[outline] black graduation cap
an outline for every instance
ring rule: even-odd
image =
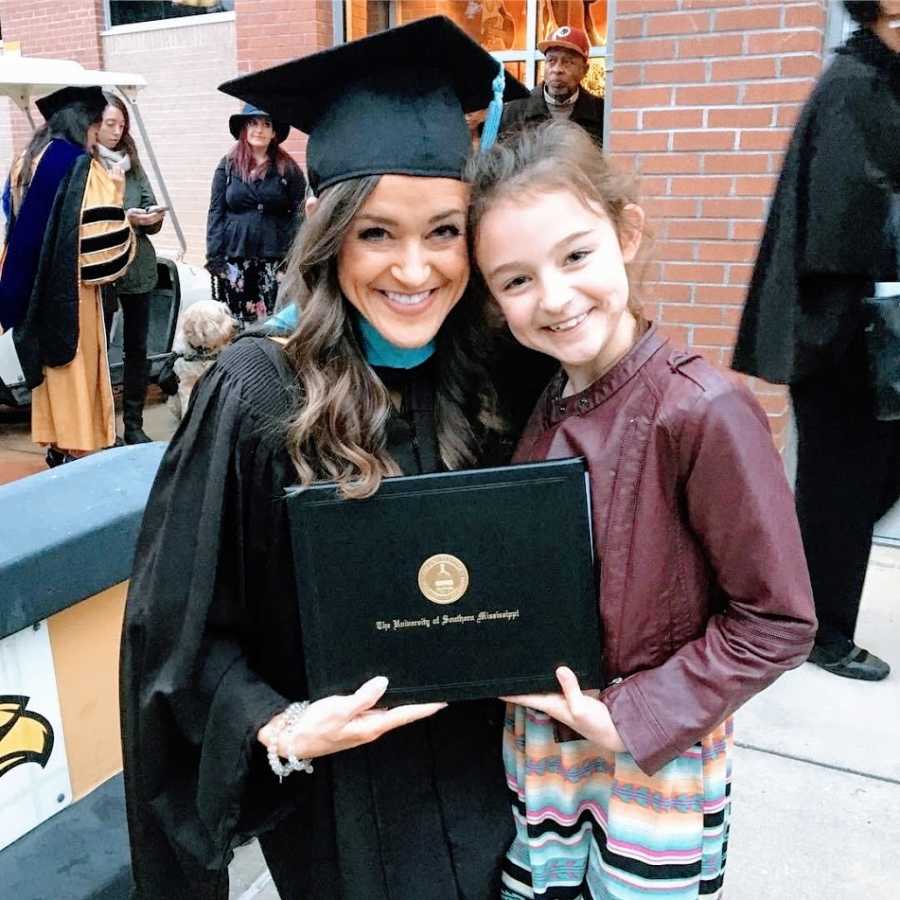
[[[307,161],[309,182],[315,193],[337,182],[362,176],[385,173],[459,178],[472,144],[463,113],[486,108],[493,97],[492,83],[498,74],[500,64],[445,16],[433,16],[223,83],[219,90],[260,107],[309,135]],[[527,88],[507,74],[504,95],[506,101],[528,96]]]
[[[96,108],[99,115],[107,105],[106,98],[101,88],[96,86],[86,87],[79,87],[69,86],[56,91],[35,101],[36,106],[46,121],[54,114],[69,105],[79,102],[92,109]]]

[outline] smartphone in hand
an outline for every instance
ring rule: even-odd
[[[150,214],[160,212],[164,212],[168,211],[169,207],[164,205],[152,205],[147,207],[145,211]]]

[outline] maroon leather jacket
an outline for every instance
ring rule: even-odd
[[[792,496],[763,411],[745,385],[699,356],[674,349],[651,325],[632,350],[610,371],[582,393],[560,399],[565,379],[561,372],[543,393],[514,454],[516,462],[583,456],[590,470],[595,548],[601,571],[599,604],[604,631],[604,664],[608,687],[601,693],[623,742],[642,770],[651,774],[694,744],[757,692],[808,657],[816,627],[810,584]]]

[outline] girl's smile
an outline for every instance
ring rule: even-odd
[[[483,216],[477,234],[476,255],[491,293],[500,306],[518,342],[559,359],[569,376],[569,392],[584,390],[614,364],[634,343],[637,320],[628,308],[629,288],[625,265],[633,259],[640,244],[643,213],[636,205],[626,209],[631,225],[620,238],[607,214],[598,206],[588,206],[572,191],[550,190],[496,201]]]

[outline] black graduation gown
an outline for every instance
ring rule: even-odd
[[[294,774],[279,785],[255,736],[259,727],[291,701],[307,697],[292,559],[283,496],[296,474],[283,445],[282,427],[292,405],[294,377],[278,344],[250,334],[229,347],[197,387],[190,408],[163,459],[145,513],[126,610],[122,651],[121,694],[126,793],[135,880],[143,900],[227,897],[227,866],[234,844],[257,833],[283,899],[350,900],[484,900],[498,896],[498,863],[513,837],[500,752],[502,708],[498,701],[454,704],[429,720],[396,730],[367,746],[316,760],[314,775]],[[433,421],[430,363],[398,378],[411,410],[411,423],[396,415],[389,430],[390,451],[407,474],[438,467]]]
[[[900,189],[900,56],[885,46],[868,28],[861,28],[839,51],[806,103],[794,131],[775,192],[745,304],[732,363],[734,369],[778,383],[793,383],[841,364],[862,327],[861,302],[874,282],[897,280],[896,236],[891,233],[890,218],[894,192]]]

